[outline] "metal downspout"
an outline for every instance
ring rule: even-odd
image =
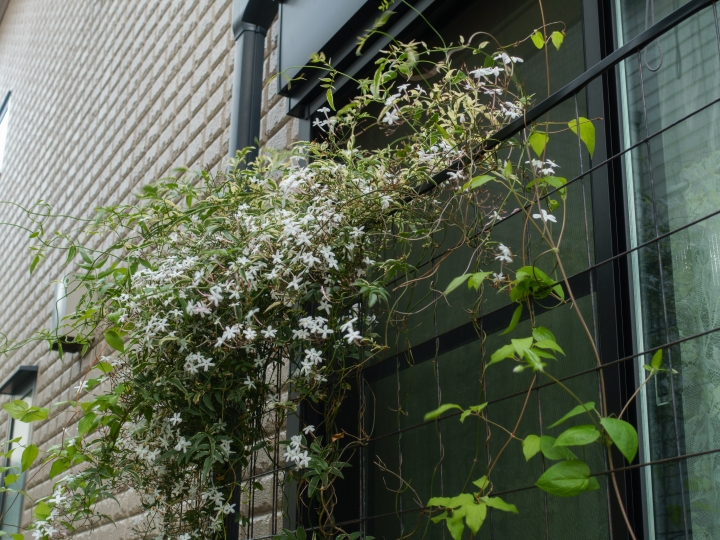
[[[275,0],[233,0],[233,32],[236,44],[232,99],[229,156],[233,158],[237,150],[250,146],[256,146],[260,133],[260,125],[265,37],[269,28],[277,13],[278,5]],[[247,159],[248,163],[257,156],[257,149],[251,152]]]

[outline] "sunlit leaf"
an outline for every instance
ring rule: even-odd
[[[561,460],[576,459],[575,454],[566,447],[558,446],[559,447],[554,446],[556,441],[555,437],[543,436],[540,439],[540,447],[541,451],[546,458],[552,460]]]
[[[115,330],[107,330],[104,334],[105,339],[108,344],[114,349],[120,352],[124,352],[124,343],[122,339]]]
[[[448,404],[450,403],[442,405],[438,408],[425,414],[424,421],[434,420],[436,419],[445,412],[452,409],[463,410],[459,405],[455,404]]]
[[[602,418],[601,423],[614,443],[630,464],[637,454],[638,446],[638,437],[637,432],[631,424],[622,420],[614,418]]]
[[[523,453],[525,457],[526,461],[528,461],[537,454],[540,450],[540,444],[541,438],[536,435],[529,435],[523,440],[522,445]]]
[[[596,138],[595,129],[591,121],[583,117],[579,117],[580,131],[579,135],[581,140],[586,146],[591,157],[593,156],[595,147]],[[579,133],[577,128],[578,122],[574,119],[567,123],[569,127],[575,134]]]
[[[663,354],[662,349],[657,350],[652,357],[651,362],[650,364],[652,368],[656,369],[660,369],[660,368],[662,364],[662,358]]]
[[[596,479],[590,476],[590,470],[586,463],[576,460],[570,460],[561,462],[549,468],[536,482],[536,486],[545,491],[551,494],[562,497],[569,497],[574,496],[586,491],[593,491],[599,489],[599,485]]]
[[[463,507],[465,510],[465,518],[468,528],[476,535],[485,520],[487,513],[487,506],[482,503],[477,504],[469,504]]]
[[[595,404],[594,402],[588,402],[586,403],[575,407],[565,415],[549,427],[552,428],[557,426],[561,424],[570,418],[594,410]]]
[[[522,315],[522,304],[519,304],[514,311],[510,323],[506,329],[499,334],[502,335],[506,334],[512,331],[516,327],[519,322]]]
[[[538,49],[542,49],[544,45],[545,44],[543,35],[538,31],[536,31],[532,34],[531,39],[533,43],[536,47]]]
[[[533,132],[529,137],[528,141],[531,147],[538,156],[542,156],[550,136],[545,133]]]
[[[23,472],[28,470],[39,454],[39,450],[37,446],[33,444],[31,444],[25,448],[22,454],[21,461],[21,469]]]
[[[481,501],[485,502],[487,506],[503,511],[507,512],[518,513],[517,507],[513,504],[507,503],[499,497],[490,497],[486,496],[481,498]]]
[[[69,458],[62,458],[55,460],[52,464],[49,474],[50,478],[54,478],[56,476],[69,469],[71,462]]]
[[[499,362],[507,358],[512,358],[515,354],[515,349],[513,345],[509,344],[502,347],[496,351],[491,355],[491,361],[486,365],[489,366]]]
[[[553,44],[558,51],[563,43],[565,37],[563,33],[559,31],[553,31],[550,37]]]
[[[558,436],[554,445],[555,447],[562,446],[580,446],[589,444],[600,438],[600,432],[591,424],[587,424],[570,427]]]

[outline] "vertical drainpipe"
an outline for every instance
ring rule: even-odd
[[[249,146],[255,146],[260,134],[260,121],[262,102],[262,89],[265,39],[268,30],[278,11],[278,4],[276,0],[233,0],[233,17],[232,28],[235,41],[235,58],[231,113],[229,156],[234,158],[236,151]],[[237,487],[233,492],[231,504],[235,504],[235,513],[229,514],[226,520],[226,540],[238,540],[240,536],[239,526],[234,517],[240,514],[240,491]],[[257,155],[257,150],[253,150],[246,158],[248,163]]]
[[[278,4],[276,0],[233,0],[233,21],[232,26],[235,42],[235,61],[232,100],[229,156],[234,157],[237,150],[250,146],[255,146],[260,134],[260,121],[262,98],[262,88],[265,36],[278,11]],[[247,158],[248,163],[258,154],[255,149]]]

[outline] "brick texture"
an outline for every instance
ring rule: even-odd
[[[231,29],[231,0],[11,0],[0,27],[0,97],[12,90],[10,122],[4,167],[0,180],[0,199],[31,208],[39,199],[50,203],[56,213],[88,218],[99,205],[131,201],[136,189],[181,165],[216,170],[223,167],[228,150],[234,45]],[[22,339],[49,325],[54,282],[63,272],[58,254],[52,254],[30,275],[27,231],[5,225],[0,231],[0,299],[0,330],[11,339]],[[98,348],[84,356],[66,353],[61,361],[42,343],[32,342],[0,360],[0,380],[5,380],[21,365],[39,366],[35,403],[44,407],[73,397]],[[132,524],[140,518],[133,495],[119,494],[120,505],[108,503],[107,512],[116,523],[77,533],[77,538],[108,540],[133,537]],[[70,437],[76,432],[72,410],[61,410],[54,419],[35,425],[32,440],[42,448],[60,441],[65,426]],[[33,499],[48,494],[51,486],[46,470],[30,470],[27,488]],[[0,222],[31,225],[21,210],[0,203]],[[46,230],[78,231],[77,224],[66,218],[49,218]],[[7,434],[7,413],[0,411],[0,434]],[[31,517],[25,503],[25,523]],[[11,397],[2,395],[0,405]]]
[[[90,217],[97,206],[131,201],[135,190],[181,166],[219,170],[224,165],[229,143],[230,106],[234,54],[231,27],[232,0],[11,0],[0,27],[0,98],[12,90],[10,122],[4,167],[0,180],[0,199],[29,208],[42,200],[52,205],[54,214]],[[3,277],[0,287],[0,331],[15,340],[26,338],[49,324],[54,281],[68,271],[61,268],[61,254],[51,252],[31,276],[28,233],[20,228],[4,226],[0,234],[0,263]],[[84,356],[66,353],[61,360],[42,343],[30,342],[0,361],[0,380],[5,380],[21,365],[39,366],[35,403],[42,406],[74,398],[77,387],[103,346],[99,345]],[[260,143],[265,147],[284,148],[298,140],[299,121],[286,116],[287,101],[276,93],[276,81],[270,79],[277,69],[277,24],[273,24],[266,39]],[[135,497],[128,493],[118,495],[119,504],[107,504],[106,512],[116,523],[77,532],[76,538],[109,540],[133,538],[132,525],[141,519]],[[64,434],[77,434],[73,411],[60,408],[54,419],[35,425],[31,440],[42,448],[59,442]],[[31,469],[26,488],[33,499],[49,494],[52,486],[46,470]],[[0,207],[0,221],[33,227],[22,210],[3,203]],[[267,499],[258,499],[254,537],[274,521]],[[45,228],[81,235],[76,222],[63,217],[49,217]],[[0,435],[8,431],[8,415],[0,410]],[[24,523],[30,520],[30,504],[25,504]],[[12,398],[0,396],[0,405]],[[94,239],[99,247],[105,239]]]

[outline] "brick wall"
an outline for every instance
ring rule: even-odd
[[[178,166],[221,168],[228,149],[234,51],[231,29],[231,0],[11,0],[0,27],[0,97],[12,90],[11,113],[4,168],[0,181],[0,198],[28,206],[41,198],[53,205],[58,212],[87,217],[97,205],[130,200],[133,190]],[[48,325],[52,295],[51,282],[61,274],[56,256],[49,257],[30,275],[27,248],[31,242],[26,231],[5,226],[0,231],[0,330],[16,340]],[[4,380],[21,365],[39,365],[36,403],[44,406],[73,397],[95,351],[81,359],[79,354],[65,354],[62,363],[41,342],[24,347],[0,361],[0,380]],[[109,503],[106,508],[118,523],[77,535],[81,538],[131,538],[130,526],[137,511],[130,494],[122,494],[120,507]],[[56,442],[71,413],[63,413],[57,418],[34,426],[33,441],[42,448]],[[33,498],[47,494],[51,486],[46,472],[31,471],[27,487]],[[0,221],[27,224],[21,212],[1,204]],[[67,230],[74,226],[69,220],[54,219],[47,228]],[[7,413],[0,411],[0,434],[4,438],[7,428]]]
[[[130,201],[136,188],[162,176],[178,165],[215,170],[223,167],[228,148],[234,53],[231,26],[231,0],[11,0],[0,26],[0,98],[12,90],[10,123],[3,171],[0,180],[0,199],[29,207],[41,199],[51,204],[59,215],[91,216],[95,206]],[[7,226],[0,229],[0,330],[13,339],[23,338],[48,325],[53,292],[52,281],[61,276],[59,254],[51,255],[30,276],[27,231]],[[92,350],[84,357],[66,353],[61,361],[42,343],[30,343],[0,361],[0,381],[7,378],[21,365],[39,366],[35,403],[42,406],[74,398],[76,389],[99,350]],[[277,69],[277,24],[272,25],[267,35],[260,144],[282,149],[298,139],[299,122],[286,116],[287,101],[276,94],[277,84],[269,79]],[[77,538],[132,538],[131,525],[140,517],[132,494],[120,494],[120,505],[107,503],[104,509],[117,523],[77,533]],[[70,435],[76,432],[69,411],[35,426],[32,441],[42,448],[58,442],[65,425]],[[31,470],[26,488],[32,497],[46,496],[51,488],[46,471]],[[0,222],[29,225],[26,215],[14,207],[0,204]],[[71,231],[78,226],[69,219],[53,218],[46,229]],[[264,501],[257,508],[258,525],[271,521]],[[0,438],[7,432],[7,413],[0,411]],[[31,517],[26,503],[25,522]],[[0,404],[11,398],[2,395]]]

